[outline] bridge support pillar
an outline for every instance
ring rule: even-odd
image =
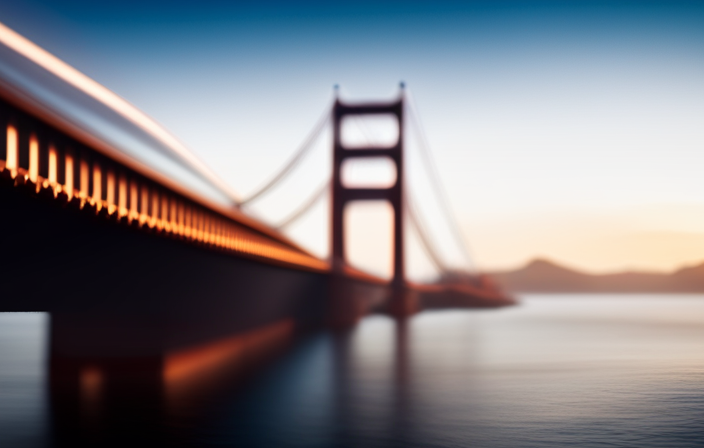
[[[366,299],[345,280],[346,261],[344,239],[344,213],[347,203],[354,201],[387,201],[394,211],[393,244],[393,278],[388,290],[384,305],[378,307],[395,316],[408,316],[418,311],[418,296],[410,291],[405,280],[404,251],[404,168],[403,95],[398,100],[390,103],[376,103],[349,105],[336,100],[333,111],[333,162],[331,224],[333,273],[331,283],[331,302],[330,321],[336,323],[346,322],[353,324],[370,308]],[[359,116],[361,115],[391,115],[396,118],[398,125],[398,140],[393,146],[385,147],[348,148],[344,144],[341,133],[342,128],[341,123],[346,116]],[[386,188],[348,188],[342,183],[341,168],[344,161],[353,158],[386,158],[392,160],[396,168],[396,180],[393,186]]]
[[[386,308],[387,313],[395,317],[402,318],[410,316],[418,312],[419,310],[419,292],[404,286],[392,288],[391,295]]]
[[[388,303],[392,289],[372,283],[334,272],[330,277],[329,290],[329,298],[327,316],[327,324],[334,329],[344,329],[352,327],[363,317],[371,311],[377,309],[382,309],[384,303]]]
[[[362,292],[356,290],[354,280],[334,273],[330,276],[329,296],[328,325],[336,329],[342,329],[352,327],[366,314],[367,310]]]

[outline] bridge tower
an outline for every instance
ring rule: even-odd
[[[338,279],[342,279],[346,263],[344,239],[345,230],[344,213],[347,204],[354,201],[375,200],[387,201],[393,208],[394,221],[393,252],[393,275],[389,296],[384,307],[386,311],[395,316],[407,316],[417,311],[417,301],[406,286],[404,261],[404,228],[403,224],[404,208],[404,153],[403,149],[404,125],[403,118],[404,100],[403,95],[397,100],[389,103],[346,104],[336,99],[333,110],[333,161],[332,192],[332,251],[333,273]],[[343,117],[356,115],[391,115],[396,118],[398,125],[398,139],[394,146],[351,148],[344,145],[341,133]],[[396,166],[396,183],[389,188],[348,188],[343,185],[341,177],[341,168],[344,161],[353,158],[390,158]],[[350,297],[349,284],[344,292],[339,286],[333,293],[332,301],[359,302],[363,299]],[[343,308],[353,313],[349,304]]]

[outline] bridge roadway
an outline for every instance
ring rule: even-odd
[[[88,201],[70,201],[51,186],[39,187],[19,174],[14,177],[0,160],[0,239],[4,255],[1,264],[4,291],[0,296],[0,311],[44,311],[52,314],[52,350],[71,356],[119,355],[150,356],[176,351],[284,322],[290,322],[301,329],[330,325],[336,327],[350,326],[368,312],[384,312],[387,301],[395,292],[389,282],[349,267],[341,273],[333,273],[328,263],[313,257],[277,235],[241,221],[231,234],[216,242],[212,236],[161,229],[147,217],[119,218],[116,210],[111,214]],[[509,304],[509,300],[496,291],[485,290],[467,285],[409,285],[402,293],[416,296],[419,309],[442,306],[490,307]]]

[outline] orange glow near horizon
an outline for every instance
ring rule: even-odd
[[[466,234],[472,237],[472,247],[477,259],[485,270],[510,270],[518,268],[537,258],[546,259],[575,269],[597,274],[630,270],[661,272],[670,272],[685,266],[699,264],[704,260],[704,206],[695,204],[654,204],[609,210],[577,210],[501,216],[491,220],[476,221],[465,227]]]

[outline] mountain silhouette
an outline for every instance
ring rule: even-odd
[[[509,292],[562,293],[580,292],[589,293],[687,293],[704,292],[704,263],[693,266],[682,268],[670,273],[661,273],[630,271],[606,274],[591,274],[568,268],[548,260],[542,259],[535,259],[519,269],[508,271],[497,271],[490,274],[497,283]]]

